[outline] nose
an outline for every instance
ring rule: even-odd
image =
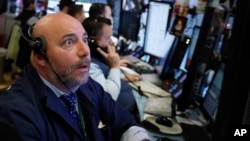
[[[89,47],[86,42],[82,41],[80,41],[78,47],[78,52],[77,50],[78,55],[82,56],[86,56],[90,55],[90,51]]]
[[[115,44],[112,39],[111,37],[109,40],[109,45],[110,45],[114,46]]]

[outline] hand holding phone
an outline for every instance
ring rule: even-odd
[[[105,58],[107,62],[111,69],[112,68],[120,68],[120,57],[118,53],[117,54],[116,50],[114,46],[107,46],[107,52],[103,51],[101,48],[97,48],[97,51]]]

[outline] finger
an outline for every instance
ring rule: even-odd
[[[125,59],[122,60],[127,64],[131,64],[131,62]]]
[[[120,64],[123,66],[128,66],[129,63],[125,60],[120,60]]]
[[[110,48],[112,52],[116,52],[116,50],[115,46],[110,46]]]
[[[107,46],[107,51],[108,53],[112,53],[112,49],[111,46]]]
[[[138,80],[142,80],[142,79],[141,75],[135,74],[134,73],[134,77],[138,82]]]
[[[102,50],[103,49],[97,48],[97,50],[102,56],[106,57],[107,55],[107,53]]]
[[[139,81],[142,80],[142,77],[141,77],[137,75],[135,78],[135,81]]]

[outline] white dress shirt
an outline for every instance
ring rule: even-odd
[[[107,77],[106,79],[103,73],[103,72],[99,66],[99,65],[96,64],[91,62],[90,67],[90,77],[96,81],[103,87],[106,92],[108,92],[115,101],[117,100],[120,92],[121,86],[121,74],[120,69],[116,68],[111,68]]]

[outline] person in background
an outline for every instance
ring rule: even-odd
[[[69,8],[69,6],[73,5],[76,3],[74,1],[70,0],[60,0],[59,4],[58,5],[60,12],[62,12],[67,13]]]
[[[21,13],[15,18],[15,20],[20,21],[20,29],[25,37],[28,37],[28,28],[38,20],[38,17],[36,17],[35,0],[23,0],[23,9]],[[30,59],[31,49],[26,46],[29,46],[29,43],[25,40],[23,36],[20,36],[19,41],[19,48],[16,61],[16,66],[20,68],[22,70],[25,65],[30,63]]]
[[[92,3],[89,9],[89,17],[99,17],[99,16],[107,18],[111,20],[112,26],[113,28],[113,20],[112,11],[111,7],[107,4],[101,3],[95,2],[97,3]],[[118,41],[117,37],[116,37],[112,35],[111,38],[115,46],[116,44],[117,46]]]
[[[78,20],[82,23],[86,17],[85,16],[84,9],[83,5],[78,5],[77,4],[69,6],[67,13],[68,14],[72,16]]]
[[[111,36],[113,32],[110,20],[106,18],[102,17],[92,17],[90,16],[84,20],[83,25],[88,34],[89,38],[89,44],[92,58],[91,62],[90,71],[90,76],[102,85],[105,91],[109,93],[112,97],[115,100],[123,107],[127,109],[132,113],[136,115],[138,111],[133,93],[132,88],[128,83],[128,82],[121,79],[121,75],[120,66],[126,66],[128,62],[125,60],[121,60],[120,57],[116,51],[115,47],[112,41]],[[137,74],[129,74],[125,76],[131,81],[137,81],[141,80],[141,76]]]
[[[101,85],[89,77],[90,59],[91,61],[90,51],[88,44],[88,36],[81,23],[70,15],[61,12],[57,12],[42,17],[34,26],[30,27],[31,34],[33,41],[31,56],[31,64],[26,65],[22,74],[9,88],[0,95],[0,117],[9,122],[14,128],[23,141],[117,141],[151,141],[146,130],[138,125],[131,114],[126,110],[120,107],[103,89]]]
[[[92,3],[89,9],[89,17],[100,17],[98,16],[104,17],[110,19],[112,24],[113,24],[113,20],[111,7],[107,4],[101,3]]]

